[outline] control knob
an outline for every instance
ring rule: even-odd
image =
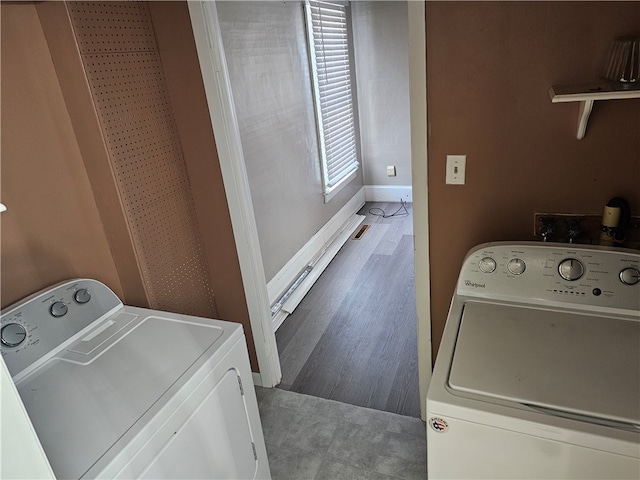
[[[513,258],[508,262],[507,267],[510,273],[514,275],[520,275],[524,272],[526,268],[526,264],[525,261],[519,258]]]
[[[497,266],[496,262],[493,258],[489,257],[483,257],[479,262],[479,269],[484,273],[491,273],[495,271]]]
[[[51,305],[50,309],[49,309],[52,316],[57,317],[61,317],[65,315],[68,311],[68,307],[64,302],[60,301],[56,301]]]
[[[9,323],[2,327],[0,333],[0,337],[2,345],[9,347],[15,347],[19,345],[26,339],[27,333],[25,328],[21,324],[15,323]]]
[[[634,285],[640,282],[640,269],[629,267],[622,270],[619,275],[621,282],[627,285]]]
[[[576,259],[570,258],[564,260],[559,263],[558,269],[560,276],[565,280],[569,281],[573,281],[577,280],[583,276],[584,272],[584,268],[583,263]]]
[[[75,302],[79,304],[83,304],[89,302],[91,298],[91,293],[85,288],[81,288],[75,292],[74,297]]]

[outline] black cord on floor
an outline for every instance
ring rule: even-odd
[[[400,200],[401,205],[396,212],[393,213],[387,216],[386,212],[382,209],[377,207],[373,207],[369,209],[369,213],[376,216],[380,216],[384,218],[388,218],[396,216],[405,216],[410,215],[406,207],[406,201]],[[400,211],[405,210],[402,212]]]

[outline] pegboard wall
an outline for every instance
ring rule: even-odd
[[[111,164],[151,308],[210,317],[216,316],[215,302],[181,145],[148,7],[146,2],[110,2],[68,2],[68,9],[107,148]]]

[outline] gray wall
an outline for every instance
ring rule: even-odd
[[[256,2],[231,1],[217,3],[224,49],[229,70],[261,248],[267,282],[271,279],[291,258],[362,186],[362,168],[354,180],[325,205],[323,195],[305,30],[304,13],[301,2]]]
[[[354,40],[358,103],[360,122],[361,148],[365,185],[411,185],[411,167],[408,56],[408,11],[406,1],[356,1],[351,3]],[[386,165],[396,165],[397,177],[387,177]]]

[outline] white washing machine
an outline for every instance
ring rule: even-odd
[[[4,310],[1,317],[2,354],[54,472],[57,478],[176,478],[241,479],[270,478],[270,474],[243,330],[240,324],[125,306],[107,286],[94,280],[78,279],[60,284],[38,293]]]
[[[495,243],[478,246],[469,253],[463,263],[439,351],[427,397],[427,441],[429,478],[573,478],[587,479],[640,478],[640,252],[581,245],[526,243]]]

